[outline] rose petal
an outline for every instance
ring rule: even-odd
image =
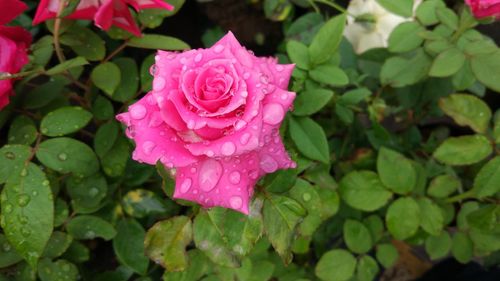
[[[23,2],[19,0],[1,0],[0,3],[0,25],[3,25],[8,23],[19,15],[28,8],[26,4]]]
[[[169,126],[165,122],[155,126],[151,125],[152,119],[159,113],[159,109],[156,105],[152,105],[147,101],[151,94],[148,94],[136,103],[129,107],[129,112],[118,115],[116,119],[127,126],[127,136],[135,141],[136,147],[132,159],[154,165],[159,160],[168,167],[181,166],[185,166],[198,161],[197,157],[193,156],[188,150],[184,148],[184,144]]]
[[[230,208],[248,215],[248,206],[250,198],[253,192],[253,188],[258,178],[258,159],[256,153],[251,153],[238,157],[233,157],[222,160],[223,159],[204,158],[200,161],[191,165],[177,169],[176,174],[176,185],[173,197],[177,199],[182,199],[196,202],[206,208],[218,206]]]

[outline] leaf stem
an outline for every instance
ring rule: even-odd
[[[342,13],[348,14],[350,15],[346,9],[338,4],[334,2],[331,2],[327,0],[312,0],[318,3],[324,4],[333,8]]]
[[[472,189],[465,192],[449,198],[445,201],[448,203],[452,203],[464,200],[465,199],[473,198],[475,195],[475,191]]]

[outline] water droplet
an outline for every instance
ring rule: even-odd
[[[181,185],[180,189],[181,193],[186,193],[190,188],[192,184],[192,180],[190,178],[186,178]]]
[[[4,244],[3,242],[2,248],[4,252],[9,252],[11,249],[11,245],[6,242]]]
[[[190,169],[191,173],[196,173],[197,169],[194,167],[193,167]]]
[[[241,94],[242,97],[245,98],[248,96],[248,92],[246,91],[242,91]]]
[[[239,184],[241,180],[241,175],[238,171],[234,171],[230,173],[229,177],[229,181],[233,184]]]
[[[147,112],[146,108],[142,105],[138,104],[131,107],[130,108],[130,114],[132,118],[137,119],[141,119],[145,117]]]
[[[95,238],[96,235],[94,231],[90,230],[85,233],[85,236],[87,239],[91,239]]]
[[[153,83],[153,90],[156,91],[160,91],[164,89],[166,84],[165,78],[158,76],[154,78]]]
[[[150,68],[150,73],[152,76],[156,76],[158,73],[158,68],[156,64],[153,64]]]
[[[39,193],[35,190],[36,191],[32,191],[32,194],[33,196],[37,196],[38,194]]]
[[[236,147],[234,143],[232,142],[225,142],[221,147],[221,153],[225,156],[229,156],[233,155],[236,149]]]
[[[251,73],[246,72],[243,74],[243,78],[246,80],[249,79],[251,75],[249,74]]]
[[[9,160],[14,160],[15,158],[15,154],[13,152],[7,151],[9,152],[5,152],[5,154],[4,154],[6,158],[11,159]]]
[[[230,198],[229,202],[231,207],[235,209],[240,209],[242,206],[242,202],[243,204],[242,198],[238,196],[234,196]]]
[[[200,187],[203,191],[207,192],[213,189],[217,184],[222,175],[222,166],[218,160],[212,159],[206,159],[201,165],[199,174],[198,181]]]
[[[44,180],[42,183],[42,185],[47,186],[49,186],[50,182],[48,180]]]
[[[186,57],[182,57],[180,60],[181,65],[182,64],[186,64],[187,62],[187,58]]]
[[[285,113],[283,108],[281,105],[274,103],[269,103],[271,104],[266,104],[263,109],[263,118],[264,122],[273,125],[275,125],[282,121],[283,118]]]
[[[18,218],[19,222],[24,225],[28,223],[28,218],[26,216],[22,215],[21,214]]]
[[[150,141],[145,141],[142,146],[143,151],[146,155],[150,155],[155,147],[156,147],[156,144],[154,142]]]
[[[244,145],[247,144],[249,140],[251,135],[248,133],[244,133],[240,138],[241,145],[242,144]]]
[[[65,153],[61,153],[58,155],[58,159],[62,161],[68,160],[67,159],[67,154]]]
[[[283,71],[284,69],[285,68],[281,65],[276,65],[276,70],[279,72]]]
[[[240,130],[241,129],[245,126],[246,126],[247,122],[243,120],[239,120],[235,122],[234,126],[236,130]]]
[[[4,212],[7,213],[11,213],[13,209],[12,210],[13,206],[10,204],[6,204],[4,207]]]
[[[305,202],[306,200],[306,202],[310,200],[311,200],[311,195],[308,193],[304,193],[302,197]]]
[[[195,56],[194,61],[196,62],[200,62],[201,61],[203,56],[202,53],[199,53]]]
[[[190,129],[194,129],[196,124],[195,125],[195,121],[193,120],[189,120],[187,123],[187,127]]]
[[[278,168],[278,164],[275,159],[268,155],[263,155],[261,159],[260,158],[260,163],[259,163],[262,170],[268,173],[271,173],[277,170]]]
[[[207,149],[206,154],[208,157],[213,157],[214,156],[214,152],[212,150],[208,150]]]
[[[89,190],[89,195],[92,197],[96,197],[94,196],[98,195],[99,191],[99,189],[95,187],[93,187]]]
[[[268,84],[269,82],[269,77],[267,75],[263,74],[260,76],[260,81],[264,84]]]
[[[30,199],[31,199],[29,195],[25,194],[19,194],[17,197],[17,202],[19,205],[19,206],[23,207],[27,205],[30,201]]]
[[[284,93],[282,94],[281,95],[281,99],[283,100],[287,100],[288,98],[288,94]]]
[[[214,51],[216,53],[220,53],[224,50],[224,46],[219,44],[220,45],[215,46]]]

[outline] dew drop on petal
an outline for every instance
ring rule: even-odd
[[[246,98],[248,96],[248,92],[246,91],[242,91],[241,94],[242,97]]]
[[[248,133],[244,133],[240,138],[241,145],[242,144],[244,145],[247,144],[249,140],[251,135]]]
[[[186,64],[187,62],[187,58],[186,57],[182,57],[180,60],[181,65],[182,64]]]
[[[130,114],[132,118],[137,119],[141,119],[145,117],[147,112],[146,108],[142,105],[138,104],[133,106],[130,108]]]
[[[196,62],[200,62],[201,61],[203,56],[202,53],[199,53],[195,56],[194,61]]]
[[[225,156],[229,156],[233,155],[236,149],[236,147],[234,143],[232,142],[225,142],[221,147],[221,153]]]
[[[214,52],[216,53],[220,53],[224,50],[224,46],[222,45],[217,45],[216,47],[215,45]]]
[[[268,155],[263,155],[261,159],[260,160],[260,168],[267,173],[271,173],[276,171],[278,168],[278,164],[275,159]]]
[[[229,177],[229,181],[233,184],[239,184],[241,179],[241,175],[238,171],[234,171],[230,173]]]
[[[182,183],[180,188],[180,192],[182,193],[186,193],[190,188],[192,184],[192,180],[190,178],[186,178]]]
[[[150,68],[150,73],[152,76],[156,76],[158,73],[158,68],[156,64],[153,64]]]
[[[156,144],[154,142],[150,141],[145,141],[142,146],[143,151],[146,155],[150,155],[155,147],[156,147]]]
[[[200,187],[203,191],[207,192],[213,189],[217,184],[222,175],[223,170],[220,162],[214,159],[206,159],[201,165],[198,177],[198,182]]]
[[[283,71],[284,69],[285,68],[281,65],[276,65],[276,70],[279,72]]]
[[[207,149],[206,154],[208,157],[213,157],[214,156],[214,152],[212,150],[208,150]]]
[[[243,78],[246,80],[250,78],[250,73],[246,72],[243,74]]]
[[[235,122],[234,126],[236,130],[240,130],[241,129],[248,124],[247,123],[247,122],[243,120],[239,120]]]
[[[160,77],[155,77],[153,81],[153,90],[156,91],[160,91],[164,89],[166,82],[164,78]]]
[[[285,113],[283,108],[281,105],[274,103],[269,103],[271,104],[266,104],[263,109],[263,118],[264,122],[273,125],[275,125],[282,121],[283,118]]]
[[[237,196],[232,196],[229,201],[231,208],[238,209],[240,209],[242,206],[243,201],[242,201],[241,197]]]

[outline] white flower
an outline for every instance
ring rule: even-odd
[[[352,0],[347,8],[348,14],[347,24],[344,31],[344,35],[353,46],[356,53],[360,54],[370,49],[374,48],[387,47],[388,43],[388,38],[395,27],[404,22],[413,20],[411,18],[407,18],[396,15],[387,10],[378,4],[376,0]],[[414,9],[421,3],[421,0],[415,0]]]

